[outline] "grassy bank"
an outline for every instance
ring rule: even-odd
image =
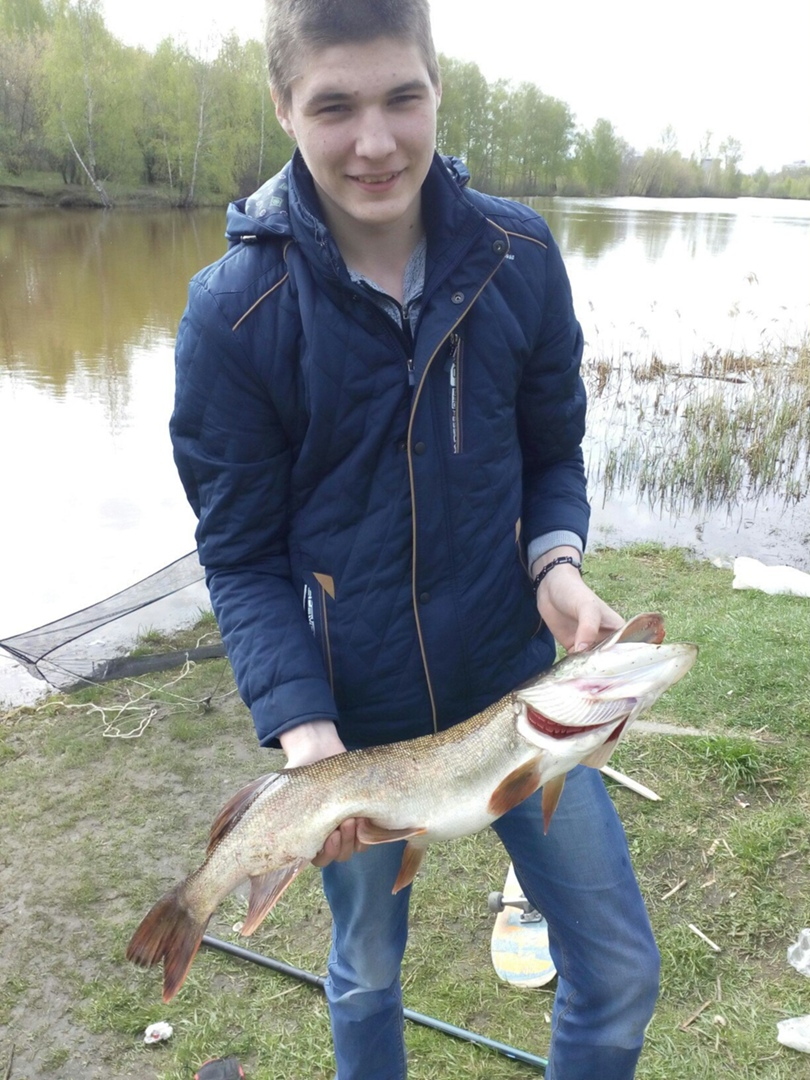
[[[211,661],[190,670],[124,682],[8,714],[0,723],[0,798],[5,809],[0,834],[0,1077],[14,1043],[13,1079],[186,1080],[206,1057],[237,1054],[250,1080],[332,1080],[328,1016],[319,990],[204,949],[181,993],[168,1007],[160,1003],[160,973],[139,971],[124,961],[125,944],[142,914],[165,888],[198,864],[213,815],[237,786],[267,770],[278,757],[256,748],[249,718],[236,697],[226,661]],[[776,1021],[810,1012],[810,982],[787,965],[786,950],[810,920],[810,664],[810,601],[731,590],[731,574],[675,550],[639,547],[590,556],[589,581],[625,615],[652,608],[665,613],[669,639],[697,641],[702,651],[693,672],[661,701],[649,718],[671,727],[666,733],[633,733],[610,763],[658,792],[663,801],[653,804],[611,783],[610,789],[625,824],[663,957],[663,991],[639,1069],[638,1080],[810,1079],[810,1057],[777,1044]],[[403,976],[407,1007],[544,1056],[547,1051],[552,991],[515,991],[498,983],[490,964],[487,894],[502,886],[507,861],[491,832],[431,848],[414,890],[411,937]],[[323,974],[328,944],[328,917],[314,871],[298,879],[248,945],[266,955]],[[414,1025],[407,1026],[413,1080],[515,1080],[540,1075],[529,1067]],[[208,932],[233,941],[247,901],[229,897]],[[170,1042],[147,1048],[141,1040],[146,1024],[163,1018],[175,1027]],[[720,947],[717,953],[689,928],[691,923]],[[708,734],[681,734],[685,726]],[[163,646],[147,633],[150,648]]]
[[[63,209],[78,208],[103,208],[102,200],[89,184],[65,183],[59,173],[35,172],[14,176],[0,169],[0,208],[37,208],[50,207]],[[108,181],[104,187],[117,209],[163,209],[176,207],[180,194],[167,186],[155,185],[132,187]],[[210,196],[195,200],[195,206],[227,206],[230,196],[222,195],[218,197]]]

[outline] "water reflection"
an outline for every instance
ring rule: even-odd
[[[525,201],[545,217],[559,245],[566,255],[575,254],[596,261],[611,250],[631,241],[640,244],[646,258],[652,263],[664,259],[671,240],[684,246],[692,259],[700,254],[721,255],[731,243],[738,221],[737,214],[696,208],[687,212],[670,209],[656,209],[658,202],[651,207],[649,201],[632,199],[587,201],[581,200],[534,197]],[[701,200],[705,203],[717,200]]]
[[[99,393],[112,416],[121,408],[133,346],[149,350],[172,341],[192,273],[225,251],[222,211],[178,212],[4,211],[0,219],[0,367],[59,395]],[[739,346],[728,320],[750,312],[764,324],[789,319],[805,327],[810,281],[806,256],[810,225],[809,209],[786,204],[750,205],[754,200],[528,199],[547,219],[567,261],[577,304],[586,321],[589,306],[599,313],[602,326],[649,328],[650,313],[666,308],[668,323],[662,336],[673,341],[672,322],[684,323],[689,340],[685,348]]]
[[[732,239],[737,219],[731,214],[706,213],[699,215],[681,215],[679,222],[680,230],[689,256],[695,258],[703,249],[714,255],[718,255],[726,250]]]
[[[573,252],[590,260],[595,260],[611,249],[619,246],[627,239],[630,229],[630,217],[624,213],[611,213],[608,207],[578,200],[562,200],[546,197],[534,197],[524,200],[545,217],[558,244],[566,257]]]
[[[60,395],[68,389],[83,396],[91,383],[120,388],[126,378],[133,347],[152,348],[172,336],[185,301],[187,281],[193,272],[225,250],[221,212],[190,214],[171,212],[146,214],[81,211],[4,211],[0,223],[0,338],[3,344],[2,362],[7,370],[32,380]],[[114,414],[117,403],[107,402]]]

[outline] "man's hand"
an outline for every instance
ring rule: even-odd
[[[280,735],[280,741],[287,758],[287,767],[292,768],[311,763],[346,751],[333,722],[325,720],[302,724]],[[367,846],[358,842],[356,832],[358,819],[348,818],[327,837],[321,850],[311,861],[315,866],[322,867],[334,861],[345,862],[356,852],[363,850]]]
[[[569,652],[583,651],[592,647],[625,624],[623,618],[596,595],[584,582],[574,565],[560,564],[549,571],[537,589],[537,604],[539,613],[557,641]],[[536,576],[545,565],[561,555],[571,555],[579,560],[579,553],[573,548],[559,547],[545,553],[532,565],[532,575]]]

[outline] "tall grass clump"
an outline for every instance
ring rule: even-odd
[[[602,357],[585,370],[591,402],[592,441],[597,460],[591,462],[591,473],[606,495],[635,488],[651,506],[670,511],[709,510],[722,506],[732,507],[770,495],[788,504],[807,495],[810,464],[810,335],[805,335],[798,345],[776,344],[757,353],[714,352],[697,356],[687,368],[666,364],[656,355],[647,363],[622,362],[609,366]]]

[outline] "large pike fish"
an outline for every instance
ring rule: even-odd
[[[663,644],[664,628],[660,614],[637,615],[610,638],[584,653],[570,654],[530,684],[516,690],[472,718],[438,734],[384,746],[351,751],[310,764],[263,776],[234,795],[212,825],[205,862],[154,905],[131,938],[126,957],[144,967],[164,962],[163,1000],[169,1002],[183,983],[214,910],[238,884],[250,879],[250,897],[242,934],[251,935],[298,873],[319,851],[328,835],[346,818],[358,818],[358,836],[366,845],[407,839],[394,893],[412,882],[429,843],[471,834],[484,828],[542,786],[546,830],[559,799],[567,771],[580,763],[601,768],[630,724],[691,668],[698,650],[692,644]]]

